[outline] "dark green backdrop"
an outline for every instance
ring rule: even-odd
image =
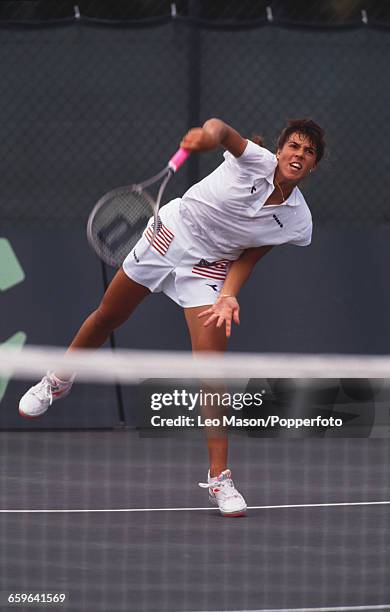
[[[97,25],[73,22],[67,25],[40,27],[0,27],[0,63],[2,90],[0,98],[1,154],[0,196],[2,235],[10,241],[26,274],[25,280],[1,295],[0,342],[21,330],[27,334],[27,343],[66,345],[85,316],[97,305],[103,289],[101,267],[85,241],[85,224],[89,211],[99,196],[114,187],[145,178],[158,171],[177,147],[183,132],[211,116],[219,116],[247,135],[260,131],[271,149],[287,117],[311,116],[326,129],[329,151],[317,171],[303,187],[314,217],[313,245],[308,248],[289,247],[276,249],[262,262],[242,292],[242,326],[234,332],[230,349],[255,351],[388,353],[390,331],[388,273],[390,164],[388,151],[390,94],[389,59],[390,31],[365,27],[335,30],[287,28],[267,25],[237,30],[212,29],[182,20],[146,27]],[[150,298],[116,336],[122,347],[181,349],[189,347],[185,325],[176,306],[161,296]],[[71,424],[110,424],[113,418],[110,402],[100,397],[97,411],[96,394],[84,390],[82,411],[76,392],[45,421],[49,426],[59,413]],[[180,195],[191,183],[211,171],[222,159],[219,152],[194,157],[172,182],[168,197]],[[2,402],[1,424],[17,426],[16,402],[25,384],[11,382]],[[126,406],[132,402],[125,389]]]

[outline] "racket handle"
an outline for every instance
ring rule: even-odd
[[[189,156],[190,155],[190,151],[183,148],[179,148],[178,150],[173,156],[170,160],[168,164],[169,168],[175,172],[179,169]]]

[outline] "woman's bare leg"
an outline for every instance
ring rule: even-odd
[[[225,352],[227,345],[227,340],[224,327],[218,328],[215,326],[204,327],[204,319],[199,319],[198,314],[204,310],[210,308],[210,306],[199,306],[201,307],[185,308],[185,314],[186,320],[191,337],[192,349],[194,353],[207,352]],[[206,428],[206,433],[210,464],[210,477],[218,476],[221,472],[227,468],[228,446],[228,436],[226,428],[222,426],[220,427],[210,427]],[[221,418],[222,412],[222,406],[205,406],[205,416],[210,418],[215,417]],[[207,386],[210,392],[224,393],[226,391],[222,384],[210,387],[210,382],[205,381],[204,386]]]
[[[92,349],[100,347],[107,339],[112,331],[127,320],[136,307],[150,292],[147,288],[128,278],[121,268],[117,273],[107,289],[100,305],[84,322],[69,347],[68,352],[77,349]],[[46,412],[53,400],[65,396],[69,393],[74,377],[71,368],[67,371],[58,371],[42,378],[42,381],[27,391],[20,400],[19,407],[19,412],[23,417],[34,418],[40,416]]]
[[[74,338],[68,350],[83,348],[97,348],[103,345],[108,338],[111,332],[117,328],[127,320],[138,305],[150,292],[147,288],[132,280],[120,268],[108,287],[98,308],[93,312],[89,316],[84,322]]]
[[[117,328],[127,320],[138,305],[150,292],[147,288],[134,281],[127,276],[121,267],[118,271],[109,285],[98,308],[88,316],[76,334],[68,349],[67,354],[75,349],[86,348],[97,348],[103,345],[108,338],[111,332]],[[55,373],[60,380],[65,381],[70,378],[70,373],[64,371]]]

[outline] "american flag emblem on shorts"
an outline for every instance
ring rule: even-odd
[[[228,270],[229,260],[220,260],[213,262],[209,262],[203,259],[193,267],[192,272],[193,273],[205,278],[220,280],[225,280]]]
[[[164,256],[168,250],[169,247],[175,235],[164,225],[159,216],[158,218],[157,233],[153,241],[152,248],[156,250],[160,254]],[[154,222],[149,226],[148,226],[145,232],[145,236],[149,243],[152,243],[153,236]]]

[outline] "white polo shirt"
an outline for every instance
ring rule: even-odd
[[[312,227],[311,213],[300,190],[296,186],[287,200],[280,205],[263,205],[274,190],[274,175],[277,164],[276,155],[249,140],[242,155],[236,159],[229,151],[224,153],[225,161],[210,174],[192,187],[183,195],[180,205],[180,215],[183,223],[191,235],[191,245],[199,252],[212,259],[223,258],[235,261],[246,248],[289,243],[301,246],[309,245],[311,241]]]

